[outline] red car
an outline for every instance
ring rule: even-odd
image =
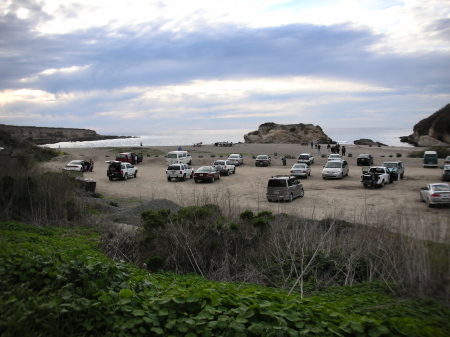
[[[120,153],[117,155],[115,160],[118,161],[124,162],[128,162],[134,165],[140,162],[142,162],[143,158],[143,156],[141,153],[137,154],[129,152],[130,153]]]
[[[219,180],[220,178],[220,172],[221,168],[219,167],[208,166],[205,166],[201,167],[196,171],[194,175],[194,180],[196,184],[200,181],[211,181],[213,184],[216,179]]]

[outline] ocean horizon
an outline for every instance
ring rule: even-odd
[[[191,146],[198,143],[207,144],[213,144],[217,142],[231,142],[235,143],[244,142],[244,135],[255,130],[241,129],[235,129],[231,130],[198,130],[176,131],[163,131],[153,132],[147,135],[135,136],[132,138],[125,138],[91,141],[64,142],[42,145],[52,148],[73,148],[96,147],[134,147],[145,146]],[[370,139],[375,142],[379,142],[389,146],[402,147],[412,147],[413,145],[401,142],[400,137],[412,134],[412,129],[406,128],[322,128],[325,134],[338,143],[352,145],[355,140],[364,139]]]

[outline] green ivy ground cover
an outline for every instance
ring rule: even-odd
[[[53,228],[40,228],[12,222],[0,223],[0,336],[7,336],[367,336],[450,336],[449,309],[432,300],[409,300],[392,297],[387,293],[387,287],[378,283],[330,289],[314,297],[303,299],[294,294],[290,296],[283,290],[252,285],[212,282],[196,275],[152,274],[129,264],[109,260],[99,250],[97,235],[88,231]]]

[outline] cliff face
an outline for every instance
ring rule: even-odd
[[[315,126],[311,124],[292,124],[284,125],[273,123],[265,123],[260,125],[257,131],[251,132],[244,136],[245,143],[266,143],[289,144],[294,144],[309,143],[317,141],[320,143],[329,143],[333,141],[322,131],[321,126]]]
[[[429,146],[450,146],[450,104],[447,105],[427,118],[422,120],[413,127],[413,134],[406,137],[401,137],[401,140],[418,146],[428,147]]]
[[[64,128],[50,127],[19,126],[17,126],[0,124],[0,130],[10,133],[14,137],[20,139],[25,139],[36,144],[48,144],[66,141],[87,141],[107,139],[118,138],[122,138],[117,136],[104,136],[98,135],[95,131],[87,129]]]

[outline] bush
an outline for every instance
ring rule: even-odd
[[[240,214],[240,218],[245,221],[249,221],[253,219],[254,218],[254,214],[251,210],[247,210],[245,211]]]

